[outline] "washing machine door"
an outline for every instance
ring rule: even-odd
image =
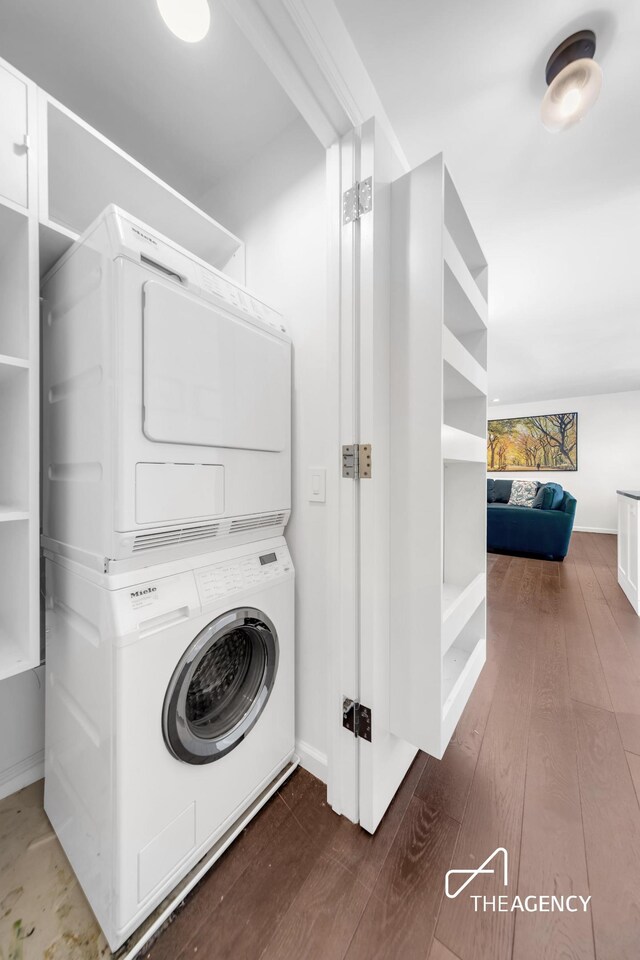
[[[247,735],[266,706],[274,684],[278,666],[279,646],[275,627],[266,615],[257,609],[244,607],[228,612],[212,621],[194,639],[177,665],[166,692],[163,709],[163,735],[168,749],[179,760],[195,764],[209,763],[219,759],[235,748]]]

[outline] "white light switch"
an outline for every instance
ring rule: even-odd
[[[325,502],[326,498],[326,472],[325,468],[309,468],[308,483],[308,498],[310,502]]]

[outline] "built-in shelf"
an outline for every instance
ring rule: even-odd
[[[475,330],[479,327],[486,329],[488,320],[488,304],[446,227],[443,232],[444,261],[445,265],[445,283],[452,298],[452,305],[456,305],[458,309],[450,314],[448,310],[445,321],[453,329],[449,321],[449,316],[462,332],[470,332]],[[453,318],[457,312],[457,319]]]
[[[24,657],[24,646],[10,637],[4,630],[0,629],[0,681],[16,675],[37,665],[29,659]]]
[[[33,577],[28,575],[30,571],[30,559],[33,559],[32,528],[27,511],[13,511],[13,519],[9,508],[2,518],[5,522],[0,522],[0,553],[3,559],[3,574],[0,580],[0,679],[16,674],[39,663],[38,645],[29,641],[39,639],[38,623],[39,611],[37,596],[33,596]]]
[[[464,670],[470,656],[470,652],[453,646],[444,655],[442,661],[443,666],[442,670],[443,678],[442,690],[443,708],[443,713],[446,713],[449,708],[454,695],[456,686],[460,681],[464,673]]]
[[[4,355],[0,355],[0,366],[3,366],[11,368],[17,368],[28,369],[30,365],[29,361],[22,358]]]
[[[17,362],[0,363],[0,503],[15,505],[16,509],[27,511],[29,498],[30,450],[30,374],[27,361],[18,360]]]
[[[78,234],[54,223],[40,221],[39,228],[40,272],[40,276],[44,277],[52,267],[78,237]]]
[[[446,461],[486,462],[486,442],[484,438],[444,423],[442,427],[442,458]]]
[[[444,399],[463,399],[476,396],[487,396],[487,372],[452,333],[448,328],[444,327],[442,333],[443,342],[444,380]]]
[[[39,103],[39,146],[46,159],[40,166],[40,219],[45,231],[40,233],[45,245],[42,258],[48,265],[68,237],[81,234],[109,204],[115,204],[207,262],[222,270],[229,269],[237,279],[244,280],[235,268],[237,262],[243,262],[243,245],[241,240],[161,180],[72,112],[42,91],[38,91]],[[47,231],[55,227],[63,228],[56,237]]]
[[[14,206],[6,203],[0,203],[0,354],[8,356],[27,358],[29,354],[29,294],[28,271],[29,249],[28,245],[29,229],[29,219],[25,211],[16,210]]]
[[[462,630],[485,597],[486,589],[486,576],[483,570],[466,584],[460,585],[448,582],[443,582],[442,617],[443,628],[441,642],[443,654],[445,653],[454,642]]]
[[[486,301],[488,294],[488,276],[487,263],[480,245],[459,195],[448,171],[445,166],[444,175],[444,212],[443,225],[444,229],[450,236],[476,286]]]
[[[37,186],[36,89],[34,84],[4,61],[0,61],[0,87],[3,92],[2,110],[6,123],[0,123],[0,153],[4,159],[0,167],[0,569],[0,680],[10,677],[40,664],[39,515],[39,307],[37,220]],[[17,147],[26,143],[30,144],[28,151]]]
[[[486,604],[487,264],[441,155],[393,182],[392,207],[396,239],[392,260],[394,335],[391,340],[391,544],[391,597],[392,655],[390,659],[390,730],[435,757],[442,757],[486,658]]]
[[[486,657],[486,641],[484,636],[477,638],[474,646],[469,650],[453,645],[443,657],[442,676],[442,736],[445,744],[449,742],[484,664]]]
[[[0,523],[27,520],[29,519],[29,513],[25,511],[19,510],[12,506],[0,505]]]
[[[10,389],[15,392],[21,389],[19,385],[22,381],[26,383],[25,373],[30,367],[29,361],[21,358],[7,357],[1,354],[0,359],[0,389],[9,385],[13,385]],[[6,405],[9,398],[5,395],[3,399]]]

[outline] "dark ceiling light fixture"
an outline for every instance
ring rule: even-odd
[[[595,33],[590,30],[582,30],[565,39],[556,49],[549,59],[546,68],[546,81],[548,85],[541,107],[541,120],[546,129],[552,132],[563,130],[579,122],[593,105],[597,99],[602,85],[602,70],[593,58],[596,47]]]

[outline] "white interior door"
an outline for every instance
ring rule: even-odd
[[[485,661],[486,484],[486,262],[441,155],[404,175],[390,147],[373,120],[358,128],[348,143],[357,181],[372,185],[372,209],[341,228],[343,305],[343,353],[342,443],[371,444],[371,478],[341,479],[343,539],[353,570],[345,600],[353,597],[352,642],[344,619],[340,637],[355,665],[353,674],[343,673],[345,693],[370,715],[371,740],[360,737],[347,749],[355,750],[354,818],[371,833],[376,829],[419,747],[441,758]],[[451,449],[450,436],[463,443],[463,449]]]
[[[341,340],[340,344],[341,394],[340,432],[342,444],[372,444],[372,471],[369,479],[340,479],[341,647],[336,652],[343,694],[371,711],[371,741],[355,736],[343,727],[335,735],[332,759],[340,787],[329,792],[332,805],[371,833],[376,829],[414,757],[417,749],[389,731],[389,452],[390,184],[403,169],[373,119],[343,138],[341,145],[341,193],[357,182],[372,181],[372,209],[341,228]]]
[[[360,133],[360,181],[372,177],[373,203],[371,212],[363,215],[358,222],[360,234],[357,286],[359,294],[359,378],[360,442],[372,444],[372,478],[358,481],[360,492],[360,597],[359,701],[371,710],[372,742],[359,739],[359,820],[362,827],[371,832],[375,831],[417,752],[415,747],[390,733],[390,688],[389,683],[390,639],[389,595],[390,529],[390,399],[389,395],[390,353],[391,183],[402,171],[394,152],[373,119],[362,125]]]

